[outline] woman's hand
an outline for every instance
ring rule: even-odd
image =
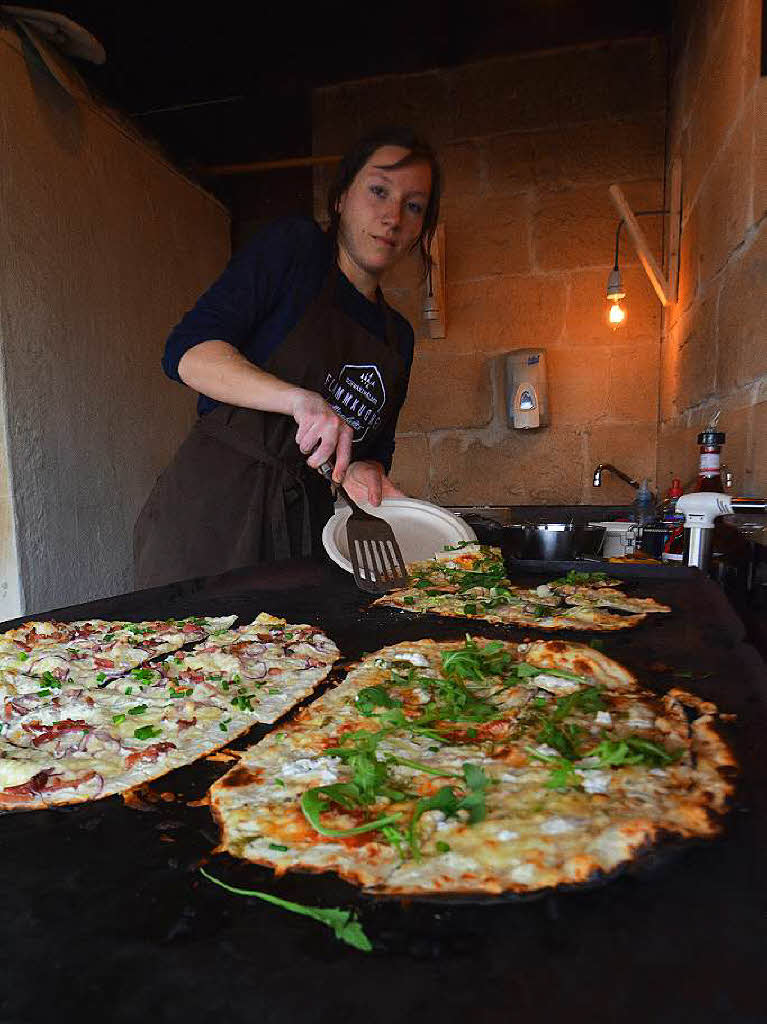
[[[385,473],[381,464],[375,461],[363,461],[352,462],[349,466],[343,481],[344,488],[355,501],[362,501],[376,507],[380,505],[382,498],[390,498],[405,497],[404,493],[397,489]]]
[[[298,388],[290,411],[299,426],[296,435],[296,442],[303,454],[310,454],[307,463],[311,468],[316,469],[335,455],[335,463],[333,473],[333,480],[338,483],[342,482],[349,466],[351,456],[353,433],[352,428],[334,412],[318,393]]]

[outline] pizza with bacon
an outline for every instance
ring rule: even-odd
[[[273,722],[311,692],[329,672],[339,653],[334,643],[312,625],[293,625],[263,613],[251,624],[233,629],[235,616],[164,622],[123,622],[29,623],[0,637],[0,810],[25,810],[78,802],[125,791],[219,748],[258,722]]]

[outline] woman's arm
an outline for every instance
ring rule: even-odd
[[[290,384],[254,365],[234,346],[222,340],[207,340],[195,345],[184,353],[178,364],[178,375],[185,384],[210,398],[237,406],[292,416],[298,425],[296,442],[303,454],[310,454],[307,464],[316,469],[335,454],[334,481],[342,481],[350,462],[353,431],[330,407],[318,393]]]

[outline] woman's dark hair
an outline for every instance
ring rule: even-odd
[[[440,204],[442,177],[436,154],[431,146],[407,127],[390,127],[377,130],[359,141],[342,159],[328,193],[329,232],[334,241],[337,239],[340,217],[337,207],[342,196],[348,189],[358,173],[378,148],[385,146],[397,146],[408,150],[407,155],[389,167],[396,170],[418,162],[427,162],[431,171],[431,191],[424,215],[422,229],[412,248],[419,247],[425,279],[428,275],[431,267],[430,247],[437,225]]]

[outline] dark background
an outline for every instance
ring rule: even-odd
[[[108,62],[100,67],[78,60],[78,68],[95,92],[133,119],[143,133],[158,142],[174,163],[201,180],[233,209],[243,191],[243,179],[209,177],[204,166],[311,155],[311,90],[318,86],[385,74],[417,72],[521,52],[637,35],[669,32],[672,0],[477,0],[471,3],[393,2],[382,4],[325,3],[316,5],[245,3],[221,0],[209,6],[164,2],[127,3],[122,0],[38,0],[22,6],[40,7],[67,15],[94,34],[106,48]],[[291,185],[311,210],[311,175],[307,173]]]

